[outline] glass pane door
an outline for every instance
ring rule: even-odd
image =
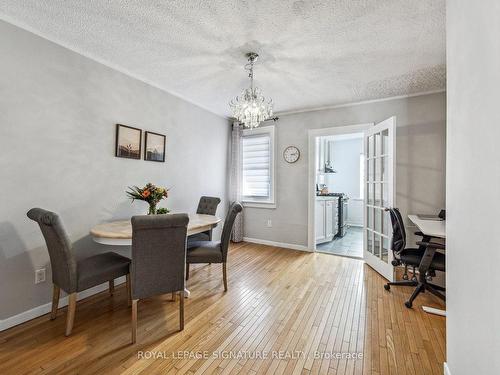
[[[390,249],[390,242],[392,234],[392,229],[390,223],[389,214],[385,209],[392,206],[394,201],[394,148],[395,116],[376,125],[365,133],[365,190],[365,224],[364,228],[365,242],[364,258],[369,265],[391,282],[393,278],[392,253]]]

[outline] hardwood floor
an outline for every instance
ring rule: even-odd
[[[59,309],[56,320],[50,321],[50,314],[0,333],[0,374],[44,373],[65,374],[137,374],[212,373],[239,374],[442,374],[445,357],[445,318],[424,313],[420,307],[424,304],[439,307],[443,306],[440,301],[428,293],[419,296],[411,310],[402,305],[413,289],[406,287],[393,287],[389,293],[383,290],[384,280],[362,261],[325,254],[313,254],[261,245],[243,243],[231,246],[228,264],[228,292],[224,293],[221,264],[192,265],[188,285],[192,295],[185,303],[185,329],[179,333],[178,301],[172,302],[170,295],[139,301],[138,308],[137,344],[131,345],[131,310],[128,306],[124,284],[116,287],[114,295],[110,297],[107,291],[78,303],[72,336],[64,337],[66,309]],[[363,353],[363,359],[335,358],[328,353]]]

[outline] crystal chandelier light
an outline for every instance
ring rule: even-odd
[[[270,118],[273,114],[273,104],[272,99],[266,99],[259,88],[254,87],[254,77],[253,68],[259,54],[251,52],[246,54],[249,63],[245,65],[245,69],[249,72],[248,76],[250,79],[250,87],[242,91],[243,92],[229,103],[234,117],[247,128],[253,128],[258,127],[261,122]]]

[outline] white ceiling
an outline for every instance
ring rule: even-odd
[[[228,102],[247,85],[244,52],[255,51],[261,55],[255,72],[257,85],[275,101],[275,112],[291,111],[445,89],[445,0],[312,0],[302,1],[280,0],[227,1],[223,0],[124,1],[40,0],[0,0],[0,18],[24,27],[52,40],[144,80],[222,115],[229,115]]]

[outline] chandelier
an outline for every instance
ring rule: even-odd
[[[250,87],[242,91],[243,92],[229,103],[234,117],[247,128],[251,129],[259,126],[260,123],[270,118],[273,114],[273,104],[272,99],[266,99],[259,88],[254,87],[254,78],[253,67],[258,57],[257,53],[251,52],[246,54],[248,61],[244,68],[249,72],[248,76],[250,79]]]

